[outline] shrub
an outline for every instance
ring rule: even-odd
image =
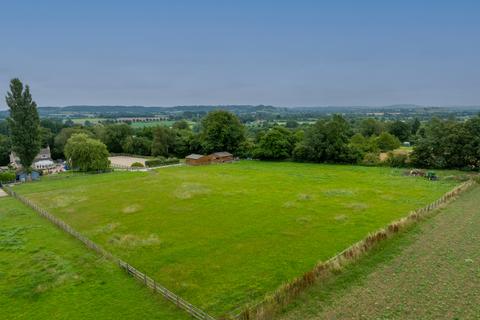
[[[145,166],[141,163],[139,162],[135,162],[131,164],[131,167],[134,168],[142,168]]]
[[[8,182],[12,182],[16,180],[16,173],[13,171],[3,171],[5,172],[0,172],[0,182],[4,182],[4,183]]]
[[[388,152],[388,157],[386,161],[386,164],[391,167],[396,167],[400,168],[404,167],[408,167],[410,164],[409,158],[407,154],[403,153],[398,153],[396,154],[392,152]]]
[[[160,157],[155,159],[149,160],[146,161],[145,164],[147,167],[164,166],[165,165],[175,164],[179,163],[179,159],[175,158],[168,158]]]
[[[365,154],[363,159],[361,162],[362,165],[371,166],[375,166],[380,164],[379,154],[374,152],[370,152]]]
[[[394,150],[400,147],[401,144],[399,139],[393,135],[386,132],[381,133],[376,139],[376,143],[378,147],[382,152]]]

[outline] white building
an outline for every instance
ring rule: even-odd
[[[56,167],[56,165],[53,161],[51,157],[51,154],[50,149],[47,145],[47,148],[42,148],[38,154],[35,158],[32,164],[32,168],[39,170],[48,170]],[[20,168],[21,166],[20,160],[18,156],[12,151],[10,155],[10,162],[12,166],[16,168]]]

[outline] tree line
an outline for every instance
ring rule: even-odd
[[[311,124],[304,124],[291,119],[284,125],[270,125],[262,127],[248,127],[233,113],[223,110],[211,111],[202,118],[198,127],[192,128],[186,120],[178,120],[170,127],[159,126],[155,127],[134,128],[125,123],[78,125],[58,119],[39,119],[37,111],[28,86],[23,86],[19,79],[13,79],[5,100],[10,110],[10,117],[6,123],[0,123],[0,165],[7,165],[9,150],[13,150],[19,155],[23,166],[28,168],[41,147],[49,146],[54,159],[81,159],[78,168],[85,171],[109,167],[107,159],[109,153],[124,153],[145,156],[182,158],[191,153],[209,153],[219,151],[228,151],[239,157],[263,160],[289,160],[306,162],[380,165],[380,153],[395,150],[407,141],[414,146],[411,155],[390,153],[383,164],[394,166],[412,166],[426,168],[454,168],[477,170],[479,165],[480,147],[480,116],[465,121],[432,119],[422,123],[417,119],[385,122],[373,118],[347,119],[340,115],[324,117]]]

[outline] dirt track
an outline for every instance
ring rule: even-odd
[[[480,199],[480,186],[464,194],[456,201],[428,220],[423,222],[414,230],[402,236],[404,244],[393,257],[378,264],[367,272],[359,266],[356,276],[349,278],[356,280],[333,286],[335,290],[332,294],[319,287],[315,287],[296,301],[296,306],[279,318],[282,319],[430,319],[480,319]],[[386,254],[380,250],[377,254]],[[383,250],[390,250],[388,246]]]

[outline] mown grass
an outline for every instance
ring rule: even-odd
[[[456,201],[437,211],[430,217],[406,231],[380,244],[354,264],[349,265],[336,275],[316,284],[302,294],[292,303],[276,319],[290,320],[297,319],[317,320],[322,319],[477,319],[480,314],[480,280],[478,273],[480,262],[480,244],[477,240],[480,223],[478,212],[478,198],[480,194],[480,186],[461,194]]]
[[[190,319],[185,314],[142,287],[113,264],[104,260],[84,247],[80,243],[41,218],[31,210],[12,198],[0,198],[0,319],[169,319]]]
[[[242,307],[247,302],[257,301],[280,285],[311,269],[317,262],[325,260],[377,229],[438,198],[457,183],[443,178],[435,183],[419,177],[404,177],[401,170],[352,166],[244,161],[239,163],[211,166],[166,168],[147,173],[117,173],[47,180],[16,187],[17,191],[44,207],[114,253],[148,274],[191,302],[218,316]]]

